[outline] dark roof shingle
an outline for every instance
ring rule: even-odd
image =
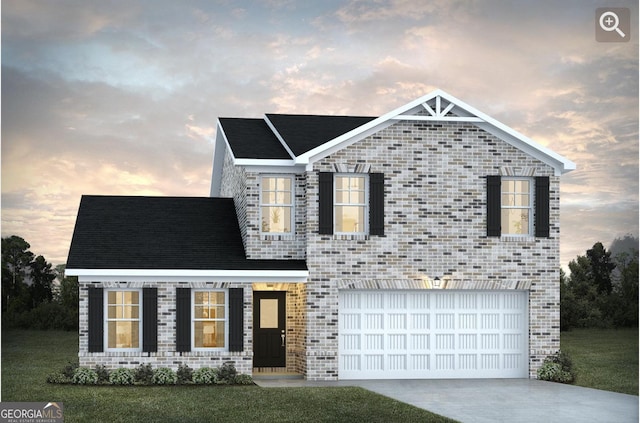
[[[152,269],[227,270],[307,270],[305,260],[248,260],[245,254],[233,200],[224,198],[105,196],[82,196],[67,263],[67,269]]]
[[[289,154],[263,119],[231,118],[218,118],[232,150],[234,158],[253,159],[291,159]]]
[[[278,114],[266,114],[267,119],[270,121],[287,144],[296,157],[303,154],[331,140],[365,124],[376,118],[372,117],[338,116],[312,115]]]

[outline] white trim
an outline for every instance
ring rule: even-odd
[[[234,159],[234,164],[241,166],[289,166],[287,167],[294,166],[296,163],[291,159]]]
[[[369,216],[370,212],[369,207],[369,174],[363,173],[334,173],[333,182],[333,211],[334,231],[334,235],[340,236],[345,235],[369,235]],[[338,189],[337,184],[337,177],[358,178],[364,178],[364,201],[362,204],[348,203],[338,203],[337,198],[337,193]],[[364,227],[362,231],[352,232],[342,232],[337,230],[337,223],[336,208],[339,206],[348,206],[350,205],[356,207],[364,207],[363,225]],[[349,188],[347,192],[352,192]]]
[[[469,122],[476,123],[485,122],[481,118],[475,117],[444,116],[442,117],[435,116],[415,115],[399,115],[391,118],[393,120],[423,121],[453,122]]]
[[[272,131],[276,137],[285,149],[291,158],[295,158],[296,157],[288,145],[284,140],[280,133],[277,130],[277,129],[269,119],[267,115],[265,113],[264,119],[266,123]]]
[[[228,289],[197,289],[193,288],[190,290],[191,298],[190,309],[191,321],[191,351],[211,352],[216,351],[228,351],[229,341],[229,296]],[[224,347],[195,347],[195,324],[196,320],[195,313],[195,292],[220,292],[224,293],[224,324],[225,329],[224,342]],[[211,320],[214,321],[219,321],[223,319]]]
[[[217,128],[212,165],[212,172],[210,193],[210,197],[219,197],[221,192],[222,176],[224,165],[224,160],[227,149],[233,159],[233,154],[219,119],[217,123]]]
[[[500,180],[501,182],[501,189],[500,193],[501,197],[501,222],[502,220],[502,210],[507,209],[528,210],[528,229],[527,233],[520,234],[512,233],[504,233],[501,229],[501,238],[515,238],[522,239],[535,237],[535,227],[534,229],[535,221],[535,188],[534,190],[535,180],[533,177],[514,176],[501,176]],[[528,194],[529,206],[510,206],[502,203],[502,199],[505,194],[503,190],[503,182],[507,181],[527,181],[529,184],[529,190]],[[517,192],[513,192],[510,194],[518,194]]]
[[[261,282],[306,283],[309,275],[309,270],[191,270],[169,269],[66,269],[65,274],[69,276],[78,276],[80,282],[110,282],[129,281],[144,282],[148,281],[155,282],[244,282],[248,283]]]
[[[105,288],[103,291],[103,324],[105,329],[103,330],[104,348],[104,352],[141,352],[143,349],[143,290],[138,288]],[[120,292],[123,291],[138,292],[138,319],[137,317],[138,326],[139,348],[109,348],[109,320],[108,316],[109,308],[108,296],[109,292]],[[135,321],[133,318],[129,321]],[[125,321],[123,320],[114,320],[117,321]]]
[[[295,177],[290,174],[285,175],[275,174],[261,174],[259,180],[260,180],[259,191],[259,205],[258,203],[260,218],[260,235],[269,235],[294,236],[296,232],[295,229],[295,216],[296,212],[295,195]],[[262,215],[263,207],[277,207],[279,206],[285,208],[286,206],[290,208],[290,232],[264,232],[262,229],[262,221],[263,217]],[[263,182],[265,178],[286,179],[290,180],[290,204],[267,204],[263,202]],[[279,192],[276,186],[276,191],[269,191],[272,192]]]

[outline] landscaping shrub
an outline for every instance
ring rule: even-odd
[[[153,372],[153,376],[152,381],[154,384],[161,385],[172,385],[176,384],[178,379],[176,373],[171,369],[166,367],[162,367],[157,369]]]
[[[218,380],[215,382],[218,384],[234,384],[237,375],[237,371],[235,367],[231,362],[227,362],[220,367],[218,371]]]
[[[193,382],[197,384],[213,384],[217,383],[218,377],[218,369],[211,368],[207,367],[203,367],[194,371],[192,377]]]
[[[140,364],[135,370],[134,374],[134,378],[135,382],[143,384],[153,384],[153,377],[154,373],[151,365],[149,364],[144,365]]]
[[[254,383],[252,378],[251,375],[245,374],[239,374],[235,376],[234,380],[234,384],[237,385],[253,385]]]
[[[105,383],[110,382],[109,372],[104,365],[96,365],[95,368],[95,372],[97,373],[98,377],[98,383]]]
[[[84,385],[91,384],[98,384],[98,375],[93,369],[82,367],[80,367],[75,370],[72,380],[73,384],[80,384]]]
[[[119,368],[109,373],[109,382],[114,385],[132,385],[135,380],[135,374],[134,370],[127,368]]]
[[[59,372],[55,373],[53,373],[48,375],[46,381],[47,383],[58,384],[64,384],[71,383],[71,379],[66,377],[63,373]]]
[[[176,371],[178,384],[187,384],[192,383],[193,371],[194,370],[187,365],[179,364],[179,366],[177,372]]]
[[[559,350],[558,352],[553,355],[546,357],[542,366],[538,369],[537,376],[539,380],[550,381],[554,382],[572,384],[575,380],[575,373],[573,369],[573,364],[568,354]]]

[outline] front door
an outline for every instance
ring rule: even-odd
[[[254,338],[254,367],[286,367],[286,362],[286,292],[280,291],[256,291],[254,294]]]

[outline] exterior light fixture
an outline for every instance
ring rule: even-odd
[[[439,277],[436,277],[433,281],[433,287],[437,289],[440,288],[441,284],[441,281]]]

